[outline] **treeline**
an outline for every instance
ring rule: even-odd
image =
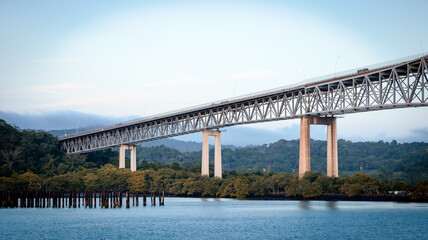
[[[8,124],[3,120],[0,119],[0,176],[9,177],[13,173],[23,173],[28,170],[36,174],[40,174],[44,176],[51,176],[76,171],[79,167],[90,168],[98,168],[108,163],[117,164],[118,158],[118,153],[114,151],[109,150],[79,155],[68,155],[59,149],[58,138],[48,133],[42,131],[26,130],[21,130]]]
[[[96,170],[107,164],[118,165],[118,152],[114,149],[100,151],[77,155],[68,155],[59,150],[58,139],[50,134],[42,131],[21,130],[8,124],[0,118],[0,177],[11,177],[13,173],[22,174],[28,171],[46,178],[77,171],[82,168]],[[339,172],[342,177],[352,176],[356,173],[363,173],[373,176],[377,179],[391,186],[396,182],[402,182],[414,185],[424,180],[428,180],[428,143],[419,143],[399,144],[395,141],[389,142],[373,142],[353,143],[349,141],[339,140]],[[243,148],[233,150],[223,149],[222,155],[224,172],[238,173],[243,174],[247,169],[256,172],[263,172],[263,169],[275,172],[286,172],[290,173],[298,171],[299,145],[299,140],[281,140],[276,143],[253,147]],[[187,170],[200,172],[200,168],[194,165],[201,163],[201,152],[181,152],[165,146],[158,146],[147,148],[137,147],[138,170],[151,168],[148,164],[154,164],[155,168],[162,168],[162,164],[174,165]],[[326,161],[326,141],[311,141],[311,169],[325,175]],[[213,150],[210,150],[210,159],[214,158]],[[129,161],[126,162],[128,168]]]
[[[405,200],[428,201],[428,181],[424,181],[413,186],[408,184],[398,182],[390,186],[374,178],[364,174],[357,174],[353,177],[341,178],[328,177],[316,172],[307,173],[301,180],[295,173],[267,173],[253,172],[249,170],[242,174],[226,173],[224,179],[202,177],[198,171],[185,170],[180,168],[178,164],[162,166],[152,164],[150,168],[133,172],[128,169],[118,169],[110,163],[98,169],[88,169],[81,167],[76,171],[49,177],[36,174],[30,171],[20,174],[14,173],[9,177],[0,177],[0,191],[35,191],[76,192],[127,191],[133,193],[156,192],[164,192],[176,196],[245,198],[254,197],[276,197],[296,199],[316,199],[323,196],[342,195],[349,197],[369,196],[386,200]]]
[[[338,140],[339,172],[342,176],[351,176],[357,173],[364,173],[376,176],[379,179],[389,184],[396,182],[403,182],[414,184],[428,179],[428,143],[409,143],[399,144],[395,141],[389,142],[360,142],[354,143],[350,141]],[[274,143],[253,147],[240,148],[235,150],[227,149],[222,149],[223,166],[225,171],[235,171],[242,172],[246,170],[259,171],[267,170],[270,164],[270,170],[278,172],[289,172],[298,171],[299,147],[299,140],[280,140]],[[179,162],[181,166],[188,167],[195,164],[199,164],[201,160],[201,151],[197,152],[183,152],[164,146],[156,146],[148,148],[137,148],[137,159],[143,159],[149,162],[170,164],[174,162]],[[327,145],[325,141],[311,140],[311,170],[326,173],[326,149]],[[210,150],[210,159],[214,159],[214,149]]]

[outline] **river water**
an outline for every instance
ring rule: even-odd
[[[43,209],[30,208],[26,209],[0,209],[0,239],[158,239],[428,239],[428,203],[361,202],[332,201],[292,201],[183,198],[165,198],[165,206],[152,206],[115,209],[102,209],[98,207],[94,209],[76,208],[55,209],[51,208]]]

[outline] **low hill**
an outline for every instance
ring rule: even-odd
[[[21,130],[10,125],[0,118],[0,176],[9,176],[15,172],[22,173],[28,170],[38,174],[51,175],[62,174],[76,170],[80,167],[91,168],[98,168],[109,163],[118,165],[118,154],[116,149],[111,149],[78,155],[68,155],[59,150],[57,138],[47,132],[28,130]],[[353,142],[339,139],[338,143],[339,165],[339,172],[341,176],[352,175],[359,172],[372,174],[386,183],[399,182],[407,182],[413,184],[428,179],[428,143],[406,143],[400,144],[395,141],[389,142]],[[249,147],[235,148],[223,148],[222,155],[224,172],[235,171],[243,172],[247,170],[258,171],[264,171],[289,172],[298,171],[299,145],[299,140],[280,140],[275,143]],[[201,148],[200,143],[187,143],[175,140],[169,141],[164,140],[164,143],[179,148],[178,145],[189,146],[199,150],[190,152],[184,151],[186,147],[182,147],[182,151],[163,145],[137,148],[137,158],[139,162],[139,167],[148,163],[171,164],[175,162],[179,163],[182,167],[187,168],[201,163]],[[311,170],[325,173],[326,165],[326,141],[311,140]],[[215,152],[211,149],[210,154],[211,163]]]
[[[399,181],[415,183],[428,178],[428,143],[409,143],[399,144],[395,141],[389,142],[354,142],[343,140],[338,140],[339,158],[339,171],[342,176],[348,174],[352,175],[358,172],[374,174],[386,182],[391,181]],[[247,170],[258,171],[268,170],[269,166],[271,171],[286,172],[298,171],[299,147],[299,140],[281,140],[274,143],[252,147],[246,147],[235,149],[223,149],[222,153],[223,167],[224,171],[243,171]],[[167,164],[177,162],[184,166],[188,166],[201,163],[201,151],[191,152],[181,152],[175,149],[165,146],[154,146],[152,147],[143,147],[137,149],[137,158],[141,164],[143,160],[149,162]],[[311,140],[311,170],[322,172],[326,172],[326,141]],[[214,150],[210,149],[210,162],[213,163],[214,155]]]

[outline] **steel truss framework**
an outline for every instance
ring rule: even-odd
[[[410,107],[428,106],[428,70],[427,66],[428,54],[423,57],[391,66],[369,71],[362,71],[346,77],[334,78],[319,82],[309,83],[292,88],[220,103],[179,113],[156,117],[125,124],[119,124],[112,127],[60,138],[60,147],[70,153],[80,153],[114,147],[124,144],[129,144],[148,141],[197,132],[207,129],[214,129],[227,126],[298,118],[305,115],[328,116],[375,110]]]

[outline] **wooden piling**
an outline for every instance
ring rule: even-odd
[[[77,206],[77,193],[75,192],[73,192],[73,208],[76,208]]]
[[[146,201],[146,192],[143,192],[143,206],[146,206],[147,202]]]
[[[119,202],[120,208],[121,208],[123,204],[123,193],[121,190],[119,194],[120,194],[120,197]]]
[[[130,208],[130,206],[129,199],[130,201],[129,197],[129,193],[130,192],[126,191],[126,208]]]
[[[117,198],[118,193],[115,191],[113,193],[113,208],[116,208],[117,206],[117,205],[118,199],[117,201],[118,196]]]
[[[136,205],[138,208],[139,204],[139,196],[138,192],[134,193],[136,194]]]
[[[113,192],[110,192],[110,208],[113,208]]]
[[[165,190],[163,190],[162,195],[162,206],[164,206],[164,200],[165,194]]]

